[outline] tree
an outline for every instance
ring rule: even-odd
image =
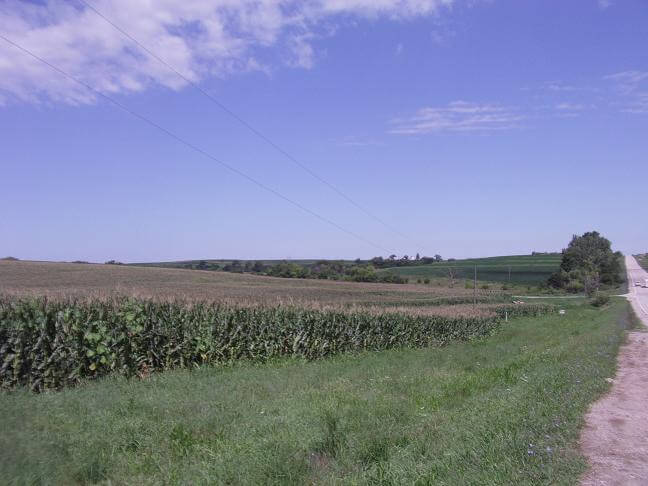
[[[415,258],[416,261],[419,261],[421,259],[419,254],[417,251]]]
[[[600,277],[598,271],[593,271],[591,272],[585,272],[583,275],[583,284],[584,290],[587,296],[592,297],[596,294],[600,286]]]
[[[456,268],[452,267],[448,267],[448,271],[449,285],[450,287],[454,287],[455,281],[456,276],[457,276],[456,272]]]
[[[380,267],[384,266],[385,261],[382,256],[378,256],[371,259],[370,262],[372,264],[376,267]]]
[[[373,266],[369,264],[365,265],[359,265],[351,268],[348,274],[351,280],[355,281],[364,282],[373,282],[377,281],[378,277]]]
[[[580,236],[574,235],[567,248],[562,250],[562,258],[559,270],[550,276],[548,282],[552,287],[563,288],[572,291],[584,290],[588,295],[597,291],[601,284],[616,284],[622,281],[621,253],[612,251],[611,242],[595,231],[591,231]]]
[[[241,273],[243,272],[245,267],[243,265],[239,260],[233,260],[232,262],[228,264],[223,267],[223,270],[228,272]]]
[[[443,260],[442,256],[438,254],[437,253],[434,257],[434,259],[438,262]]]

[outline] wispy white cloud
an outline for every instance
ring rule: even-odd
[[[621,111],[638,114],[644,114],[648,113],[648,71],[629,70],[605,76],[603,79],[613,83],[613,87],[619,94],[621,98],[616,104],[620,106]]]
[[[603,79],[614,82],[619,90],[627,93],[635,91],[640,86],[642,82],[648,80],[648,71],[629,70],[605,76]]]
[[[613,5],[613,1],[611,0],[598,0],[598,5],[600,9],[604,10],[608,8]]]
[[[648,91],[634,94],[631,100],[623,106],[621,111],[628,113],[641,114],[648,114]]]
[[[525,117],[515,108],[494,104],[479,104],[462,101],[456,101],[441,107],[426,107],[419,110],[411,117],[392,120],[393,127],[389,132],[394,134],[409,135],[425,134],[440,132],[479,132],[498,131],[519,128]]]
[[[579,88],[569,85],[564,84],[560,82],[552,82],[544,84],[544,88],[547,90],[557,92],[561,92],[578,91]]]
[[[600,88],[590,83],[586,84],[568,83],[561,81],[548,81],[533,85],[522,86],[519,90],[524,91],[532,92],[539,96],[563,96],[568,95],[572,96],[579,95],[585,95],[599,92]]]
[[[562,102],[557,104],[553,107],[558,117],[567,118],[573,118],[578,117],[599,107],[593,103]]]
[[[362,18],[383,18],[403,20],[425,16],[435,16],[458,0],[158,0],[154,2],[123,0],[88,0],[97,9],[193,81],[252,70],[269,71],[283,65],[308,69],[318,59],[314,41],[320,36],[331,35],[338,24]],[[130,41],[81,3],[64,0],[44,0],[38,3],[21,0],[5,0],[0,3],[0,33],[104,93],[134,93],[159,85],[180,90],[186,83],[176,75],[141,51]],[[88,103],[94,101],[94,96],[17,49],[0,40],[0,89],[6,98],[34,102],[49,100],[70,103]]]
[[[589,106],[582,104],[572,103],[568,102],[564,102],[556,105],[555,108],[556,109],[560,111],[582,111],[588,108],[589,108]]]
[[[337,145],[348,147],[359,147],[368,146],[383,145],[384,142],[372,138],[357,136],[346,136],[336,141]]]

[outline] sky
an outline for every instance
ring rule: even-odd
[[[0,255],[39,260],[148,261],[213,258],[349,258],[413,254],[461,258],[561,250],[575,234],[597,229],[624,253],[648,252],[647,196],[648,168],[648,4],[643,0],[169,0],[132,2],[128,0],[0,0]]]

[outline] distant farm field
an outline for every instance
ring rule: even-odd
[[[0,293],[15,295],[32,295],[89,297],[130,296],[148,298],[199,300],[224,300],[235,303],[350,305],[375,303],[379,305],[430,303],[441,304],[443,299],[460,299],[462,304],[473,297],[472,289],[433,285],[362,283],[307,279],[292,279],[223,272],[116,265],[30,262],[20,261],[0,261]],[[480,289],[476,296],[482,299],[504,295],[501,291]]]
[[[454,278],[470,280],[474,278],[475,265],[477,269],[477,280],[480,281],[519,284],[536,285],[546,282],[549,276],[559,268],[561,259],[561,254],[505,256],[437,262],[429,265],[393,267],[380,270],[382,272],[388,272],[412,279],[437,278],[448,278],[452,274]]]

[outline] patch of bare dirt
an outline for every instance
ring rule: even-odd
[[[613,485],[648,485],[648,334],[643,332],[633,332],[628,335],[628,342],[622,348],[619,358],[619,369],[610,393],[593,405],[586,417],[586,424],[582,438],[582,450],[589,460],[592,467],[581,483],[588,486]],[[634,361],[635,367],[630,363]]]

